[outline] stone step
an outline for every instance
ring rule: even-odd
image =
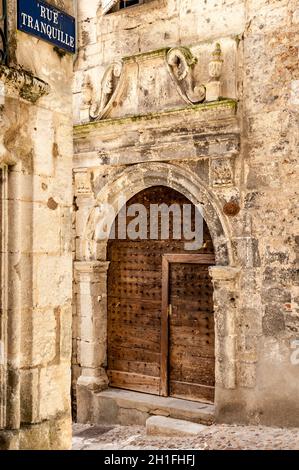
[[[206,429],[208,429],[206,425],[199,424],[188,421],[165,417],[163,416],[153,416],[148,418],[146,422],[146,434],[152,436],[161,435],[169,437],[192,436],[196,436]]]
[[[109,389],[102,392],[92,394],[92,404],[88,402],[90,398],[86,397],[87,405],[88,409],[92,409],[92,416],[89,416],[88,421],[95,424],[145,425],[148,418],[156,415],[208,425],[214,423],[214,405],[169,397],[162,397],[143,393],[117,389]],[[86,422],[86,417],[85,420],[80,422]]]

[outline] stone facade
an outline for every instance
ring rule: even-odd
[[[70,382],[72,278],[72,243],[71,239],[72,207],[72,96],[70,82],[72,78],[73,58],[56,50],[49,44],[26,34],[16,31],[16,2],[8,0],[9,57],[7,65],[0,65],[1,105],[0,113],[1,137],[0,152],[1,174],[1,254],[0,369],[1,379],[0,402],[0,449],[67,449],[71,446]],[[50,3],[74,14],[74,1],[51,0]]]
[[[80,51],[76,64],[74,84],[75,148],[74,172],[76,221],[73,351],[73,390],[78,392],[77,403],[78,409],[90,406],[94,392],[107,387],[106,373],[106,274],[108,267],[105,242],[97,241],[98,207],[101,202],[115,203],[120,191],[128,199],[141,190],[156,184],[169,186],[185,194],[193,203],[204,203],[205,217],[215,245],[216,266],[210,270],[213,281],[216,328],[216,417],[217,421],[290,426],[299,426],[299,391],[297,349],[299,337],[298,262],[298,113],[299,109],[298,24],[298,2],[291,0],[251,1],[154,0],[138,6],[103,15],[100,1],[90,1],[79,4]]]

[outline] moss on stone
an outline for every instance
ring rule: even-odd
[[[181,108],[175,108],[155,113],[142,114],[130,116],[127,116],[122,118],[108,119],[97,121],[90,122],[85,124],[81,124],[74,126],[75,131],[82,131],[91,129],[99,126],[101,127],[115,125],[119,125],[141,121],[148,121],[152,119],[157,119],[161,117],[173,114],[176,114],[193,111],[193,112],[204,111],[211,109],[215,109],[223,107],[226,108],[237,109],[237,101],[232,99],[221,99],[216,101],[207,103],[203,103],[185,107]]]
[[[127,62],[132,61],[132,60],[144,57],[151,57],[160,56],[167,53],[166,52],[171,48],[167,47],[166,48],[162,48],[155,50],[139,53],[134,55],[128,56],[123,57],[122,61]]]

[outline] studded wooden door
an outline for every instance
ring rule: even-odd
[[[214,402],[215,368],[215,352],[213,294],[213,289],[209,273],[209,266],[214,265],[214,255],[182,255],[164,255],[163,260],[163,299],[162,316],[164,328],[163,337],[167,337],[167,345],[162,346],[164,353],[162,360],[167,370],[167,379],[164,383],[164,394],[179,398],[209,402]]]
[[[191,253],[185,251],[185,238],[175,240],[171,231],[169,240],[162,240],[159,232],[158,240],[150,240],[148,224],[148,240],[115,239],[108,242],[107,258],[110,262],[108,274],[108,365],[107,369],[110,386],[154,394],[163,394],[165,369],[163,359],[163,350],[162,285],[162,258],[165,253]],[[127,203],[127,207],[137,203],[145,206],[148,213],[151,204],[177,204],[181,206],[191,203],[185,196],[169,188],[158,186],[147,189],[138,194]],[[204,247],[193,253],[208,254],[213,254],[213,246],[207,226],[204,223]],[[119,216],[116,220],[116,235],[118,231]],[[127,217],[127,225],[133,218]],[[186,284],[182,277],[180,282]]]

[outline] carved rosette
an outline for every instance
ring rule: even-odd
[[[90,118],[93,120],[100,120],[107,116],[112,107],[117,103],[123,88],[124,77],[123,70],[123,61],[119,61],[113,63],[108,67],[103,76],[101,83],[101,88],[100,95],[99,99],[93,100],[92,101],[89,112]]]
[[[179,47],[173,48],[168,51],[166,58],[167,67],[170,75],[176,87],[178,92],[187,104],[195,104],[203,102],[206,97],[206,90],[204,84],[197,84],[194,75],[194,66],[197,62],[197,59],[187,47]]]

